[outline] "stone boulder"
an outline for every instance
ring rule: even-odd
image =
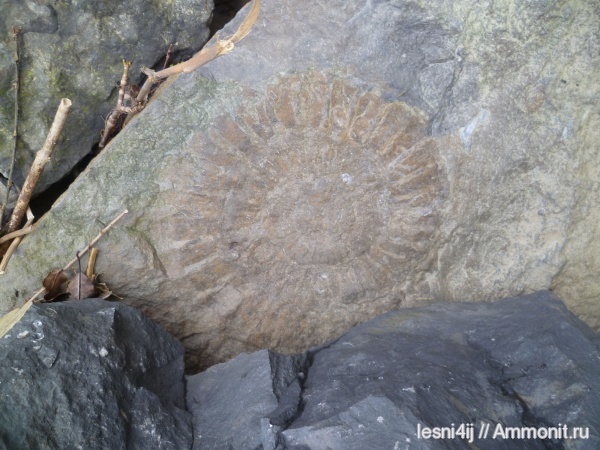
[[[300,381],[308,365],[307,355],[285,356],[266,350],[262,350],[251,354],[243,353],[227,363],[218,364],[199,374],[187,377],[187,405],[194,418],[194,449],[216,448],[253,449],[270,447],[264,442],[276,442],[278,438],[275,432],[297,415],[300,404]]]
[[[165,56],[171,43],[180,56],[190,55],[205,43],[209,35],[208,23],[214,3],[210,0],[177,0],[168,2],[137,0],[125,2],[117,0],[61,0],[53,2],[44,1],[0,0],[0,118],[0,175],[7,177],[12,151],[13,118],[14,114],[13,91],[14,69],[13,58],[14,48],[11,31],[12,25],[22,28],[21,55],[19,143],[15,180],[20,185],[27,174],[35,154],[41,147],[48,132],[61,98],[66,97],[72,100],[73,108],[58,146],[38,185],[38,191],[57,181],[74,167],[82,157],[91,152],[93,144],[99,142],[103,119],[116,104],[117,84],[121,80],[123,59],[134,61],[130,73],[132,82],[138,82],[141,67],[153,65]]]
[[[183,373],[183,349],[180,343],[137,311],[125,305],[94,299],[35,305],[21,312],[22,316],[13,318],[14,325],[7,330],[5,318],[0,321],[0,441],[0,447],[13,450],[82,448],[91,449],[187,449],[192,447],[191,415],[185,410],[185,387]]]
[[[600,379],[600,336],[566,309],[565,305],[548,292],[539,292],[520,298],[510,298],[491,303],[437,303],[388,313],[358,326],[331,344],[294,357],[282,357],[266,351],[240,355],[231,361],[214,366],[205,372],[188,377],[187,401],[194,416],[194,448],[263,449],[470,449],[545,449],[549,448],[594,449],[600,447]],[[458,433],[444,439],[432,439],[422,430],[445,427]],[[509,428],[536,430],[538,438],[511,438]],[[579,426],[585,439],[569,439]],[[558,437],[547,439],[546,430]]]
[[[263,0],[261,14],[253,30],[233,51],[193,73],[180,76],[100,154],[22,243],[0,285],[0,309],[7,311],[31,294],[24,287],[38,284],[50,268],[63,266],[109,221],[127,207],[131,213],[99,243],[98,271],[114,291],[183,341],[189,368],[207,367],[246,351],[268,348],[290,353],[336,338],[356,324],[389,310],[436,300],[476,301],[555,287],[574,311],[594,327],[600,323],[597,235],[598,176],[599,84],[593,74],[600,70],[597,28],[599,13],[594,0],[575,2],[477,2],[363,1]],[[230,34],[246,14],[247,8],[222,33]]]

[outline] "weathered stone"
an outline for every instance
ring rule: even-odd
[[[14,449],[56,449],[75,448],[98,449],[184,449],[192,447],[192,431],[191,416],[185,409],[185,388],[183,374],[183,349],[180,343],[137,311],[124,305],[95,299],[32,306],[0,340],[0,447]]]
[[[585,77],[600,67],[595,29],[600,14],[594,1],[556,3],[482,2],[353,1],[305,2],[263,0],[261,17],[249,35],[231,52],[194,73],[180,76],[102,153],[22,244],[0,286],[0,308],[8,310],[53,267],[61,267],[101,226],[127,206],[131,214],[101,242],[98,269],[112,289],[184,341],[190,367],[205,367],[245,351],[269,347],[293,353],[336,337],[354,325],[384,311],[438,299],[473,300],[511,295],[556,286],[573,309],[593,325],[600,314],[595,281],[585,284],[599,269],[583,230],[597,227],[592,207],[599,199],[593,167],[599,149],[594,106],[600,93],[595,77]],[[231,33],[245,14],[244,10],[222,34]]]
[[[210,0],[177,0],[166,2],[154,1],[78,0],[42,1],[0,0],[0,99],[0,174],[7,176],[12,146],[14,105],[12,85],[14,78],[12,26],[22,27],[21,52],[19,147],[15,178],[19,184],[25,179],[35,153],[43,144],[61,98],[66,97],[73,101],[73,107],[58,146],[39,183],[39,190],[60,179],[98,142],[103,123],[102,119],[116,103],[116,84],[121,80],[123,59],[133,61],[130,79],[136,84],[142,67],[154,65],[160,57],[164,57],[170,44],[174,44],[175,50],[189,55],[203,45],[208,38],[208,23],[214,3]]]
[[[261,84],[271,73],[306,70],[313,66],[338,68],[362,80],[385,84],[386,94],[420,107],[428,116],[428,129],[433,136],[445,139],[438,156],[443,161],[449,180],[449,196],[438,237],[436,268],[423,271],[423,283],[412,282],[404,304],[416,304],[423,299],[465,299],[492,298],[554,287],[575,312],[596,328],[600,327],[600,288],[598,248],[600,191],[599,186],[600,114],[595,106],[600,98],[600,84],[594,75],[600,71],[600,37],[597,32],[600,10],[596,1],[548,1],[524,4],[518,1],[493,2],[439,1],[312,2],[301,6],[290,0],[277,2],[277,7],[267,0],[264,7],[266,18],[237,50],[234,57],[222,58],[199,70],[217,80],[243,81],[252,85]]]
[[[245,424],[244,433],[253,437],[256,449],[260,432],[264,449],[445,449],[449,448],[524,449],[568,448],[575,449],[595,449],[600,445],[600,419],[597,412],[600,407],[600,337],[571,313],[548,291],[527,296],[482,303],[439,303],[387,313],[357,327],[330,345],[309,351],[310,366],[295,369],[287,384],[299,383],[303,388],[296,393],[295,415],[285,424],[274,424],[265,404],[260,415],[258,409],[249,410],[240,406],[274,393],[269,365],[275,367],[276,361],[269,362],[265,351],[241,356],[188,379],[188,402],[197,395],[203,400],[194,411],[195,432],[211,438],[210,448],[248,448],[230,439],[236,428],[224,426],[222,418]],[[499,427],[534,428],[543,432],[551,427],[572,433],[575,427],[582,427],[585,439],[568,439],[571,434],[553,439],[509,439],[498,434]],[[425,439],[417,434],[418,427],[447,427],[466,432],[473,425],[473,440],[469,443],[469,435],[459,435],[447,439]],[[483,424],[490,424],[487,439],[478,436]],[[281,397],[278,406],[288,400]]]
[[[7,224],[10,218],[10,215],[16,203],[17,195],[12,189],[9,195],[4,214],[3,226]],[[6,198],[6,186],[0,183],[0,208],[5,202]]]
[[[298,373],[303,370],[305,357],[297,357],[278,355],[264,350],[250,354],[242,354],[227,363],[215,365],[202,373],[187,377],[187,404],[189,411],[193,414],[194,436],[194,449],[219,448],[252,449],[260,448],[264,439],[272,436],[263,432],[261,420],[269,416],[277,409],[291,411],[292,416],[282,420],[280,413],[272,422],[286,423],[297,413],[299,405],[299,386],[297,381]],[[295,398],[295,404],[286,404],[283,395],[289,385],[295,384],[298,388]],[[278,402],[284,406],[278,409]]]

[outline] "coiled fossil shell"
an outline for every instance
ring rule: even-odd
[[[268,346],[291,351],[331,338],[356,323],[400,305],[404,289],[416,272],[425,269],[430,259],[431,239],[438,226],[437,210],[445,194],[444,176],[437,164],[435,141],[426,137],[426,116],[400,101],[386,101],[378,91],[361,88],[348,79],[316,72],[280,77],[262,93],[251,92],[235,113],[221,115],[208,133],[197,133],[189,147],[189,158],[169,170],[180,175],[164,201],[175,208],[171,230],[160,245],[161,259],[170,261],[166,268],[172,279],[185,277],[195,284],[194,303],[200,317],[209,317],[203,325],[187,326],[184,334],[201,346],[207,346],[205,333],[219,340],[233,339],[244,344],[238,350]],[[328,332],[319,331],[321,321],[327,321]]]

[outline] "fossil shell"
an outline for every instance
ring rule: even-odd
[[[359,87],[350,80],[314,71],[301,75],[285,75],[268,86],[265,93],[251,92],[236,112],[222,115],[207,133],[197,133],[189,147],[189,159],[179,161],[168,170],[178,175],[173,187],[162,194],[171,213],[170,229],[158,247],[169,278],[194,280],[194,308],[205,323],[186,327],[185,334],[199,341],[195,344],[206,347],[202,333],[244,343],[240,349],[269,346],[292,351],[333,337],[358,322],[400,305],[405,284],[430,261],[431,239],[438,226],[437,211],[444,196],[444,177],[436,162],[436,142],[426,137],[426,117],[414,108],[397,101],[387,101],[376,91]],[[327,321],[327,333],[321,325]]]

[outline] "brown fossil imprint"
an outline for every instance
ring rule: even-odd
[[[159,243],[158,249],[170,278],[190,278],[197,289],[192,307],[206,323],[188,324],[177,332],[199,342],[188,342],[186,347],[203,347],[228,338],[227,332],[208,338],[212,326],[231,330],[230,336],[256,347],[275,346],[282,350],[298,350],[297,346],[330,339],[318,324],[325,314],[331,333],[341,332],[355,323],[401,304],[406,283],[431,262],[432,237],[438,226],[438,209],[445,196],[445,177],[436,161],[436,141],[426,137],[426,116],[402,102],[388,102],[376,91],[363,90],[344,78],[313,71],[302,75],[287,75],[270,84],[266,92],[249,95],[237,112],[219,117],[206,133],[198,134],[190,145],[189,157],[168,168],[169,173],[177,175],[174,189],[163,191],[161,204],[176,207],[178,212],[168,211],[172,232]],[[234,336],[242,329],[248,330],[246,336]]]

